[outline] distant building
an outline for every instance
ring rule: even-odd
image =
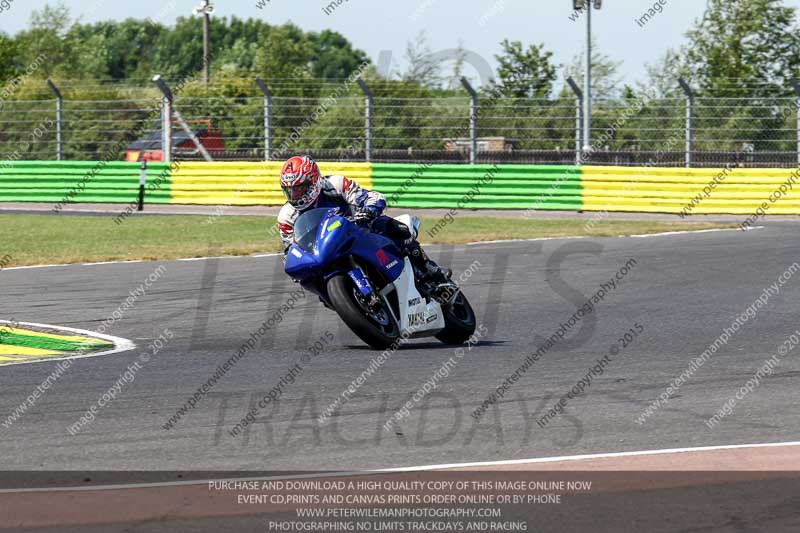
[[[511,152],[517,148],[519,141],[515,139],[511,139],[504,137],[479,137],[477,140],[477,152]],[[471,145],[471,140],[467,138],[460,138],[458,139],[445,139],[445,150],[450,151],[454,151],[469,152]]]
[[[163,129],[158,129],[152,131],[143,137],[129,144],[126,150],[126,161],[132,162],[141,161],[164,161],[162,143]],[[200,121],[206,128],[192,130],[194,134],[209,153],[224,151],[224,141],[221,132],[211,129],[210,121]],[[189,135],[182,129],[176,125],[172,131],[173,154],[177,155],[186,154],[195,154],[199,151]]]

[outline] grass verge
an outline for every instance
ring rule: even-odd
[[[135,216],[117,226],[109,216],[86,216],[19,215],[0,215],[0,268],[15,266],[129,260],[150,260],[200,257],[212,255],[246,255],[281,251],[281,243],[268,231],[275,225],[275,217],[241,216]],[[423,218],[421,243],[461,243],[489,240],[577,236],[616,236],[673,231],[736,227],[732,224],[676,222],[600,221],[587,229],[585,220],[539,220],[468,217],[457,217],[432,238],[424,231],[435,225],[436,219]]]

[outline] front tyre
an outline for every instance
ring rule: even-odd
[[[328,294],[333,305],[338,314],[351,330],[362,340],[374,349],[386,349],[396,342],[400,334],[398,326],[387,306],[382,300],[381,308],[374,310],[369,309],[360,292],[347,274],[337,274],[329,279],[327,283]]]
[[[462,344],[468,340],[474,333],[476,328],[476,319],[474,311],[466,297],[460,290],[451,303],[442,309],[444,315],[445,325],[444,329],[437,334],[435,337],[444,343],[453,345]]]

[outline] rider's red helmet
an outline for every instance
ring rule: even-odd
[[[321,187],[321,175],[318,165],[309,156],[296,156],[287,160],[282,167],[280,175],[280,183],[284,194],[291,205],[302,210],[315,203],[320,193]]]

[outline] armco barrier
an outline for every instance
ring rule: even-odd
[[[439,208],[495,208],[569,210],[580,210],[581,195],[580,172],[577,167],[537,165],[468,165],[384,164],[374,163],[373,168],[373,186],[387,197],[390,205],[404,207]]]
[[[95,162],[17,161],[0,163],[0,201],[11,202],[61,202],[68,198],[72,202],[114,202],[127,203],[138,199],[139,189],[140,163],[111,162],[105,163]],[[146,191],[146,203],[169,203],[171,199],[168,166],[162,163],[150,163],[147,168],[147,181],[155,183],[162,174],[161,187]]]
[[[373,188],[386,194],[390,206],[414,208],[488,208],[651,212],[707,214],[712,213],[750,214],[767,202],[771,214],[800,214],[800,169],[701,169],[591,166],[578,167],[542,165],[384,164],[319,162],[323,174],[344,174],[367,188]],[[147,183],[162,182],[158,188],[147,187],[145,203],[233,205],[279,205],[285,202],[277,180],[281,162],[181,162],[169,166],[163,163],[147,163]],[[62,202],[73,190],[72,202],[109,202],[128,203],[138,199],[139,163],[110,162],[105,164],[94,162],[16,161],[0,163],[0,201]]]
[[[629,167],[600,167],[588,166],[581,169],[582,205],[584,210],[591,210],[701,214],[751,214],[765,202],[769,204],[769,214],[800,214],[800,169],[753,169],[749,168],[707,169]]]

